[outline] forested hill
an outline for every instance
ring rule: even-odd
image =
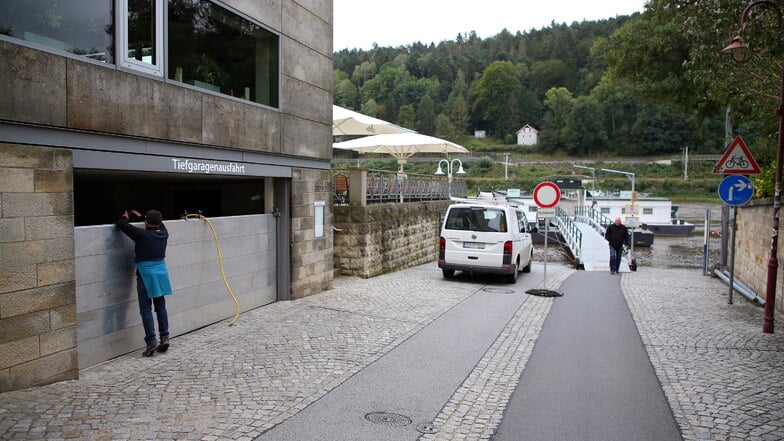
[[[456,40],[427,45],[419,43],[394,48],[377,46],[370,50],[342,50],[334,54],[334,103],[428,134],[453,140],[482,129],[499,143],[515,144],[515,131],[528,123],[540,131],[539,149],[546,152],[560,151],[573,155],[595,155],[604,152],[627,155],[673,154],[688,145],[696,151],[719,153],[723,146],[723,115],[707,118],[680,112],[667,105],[643,103],[626,81],[609,78],[605,61],[613,33],[640,14],[605,20],[577,22],[570,25],[553,23],[544,29],[512,33],[505,30],[493,37],[483,39],[474,34],[456,36]]]

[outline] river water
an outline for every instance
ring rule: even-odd
[[[704,236],[706,212],[710,209],[710,230],[719,233],[721,229],[721,203],[681,203],[675,205],[679,206],[679,217],[697,226],[688,237],[655,236],[653,245],[649,247],[634,247],[634,256],[638,265],[638,270],[642,270],[646,267],[667,268],[691,268],[703,270],[705,237]],[[721,238],[717,235],[713,236],[709,235],[707,242],[709,269],[720,261]],[[567,265],[571,265],[566,252],[557,245],[549,243],[546,254],[548,262]],[[545,253],[543,244],[536,244],[535,259],[540,262],[544,259]]]

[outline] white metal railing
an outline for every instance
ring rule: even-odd
[[[556,217],[554,218],[561,234],[566,244],[572,251],[574,257],[577,262],[582,262],[582,233],[573,220],[562,208],[556,206]]]

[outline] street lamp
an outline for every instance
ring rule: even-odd
[[[579,168],[588,170],[590,172],[592,180],[592,210],[596,203],[595,200],[595,169],[592,167],[582,166],[574,164],[573,163],[573,168]]]
[[[634,200],[635,196],[635,174],[631,172],[627,172],[609,169],[601,169],[602,171],[612,173],[620,174],[624,175],[631,180],[632,201],[632,205],[636,205]],[[636,263],[633,258],[634,238],[634,231],[635,225],[630,230],[631,235],[630,239],[630,243],[629,260],[630,269],[635,270],[636,268]]]
[[[782,162],[784,155],[784,64],[782,64],[781,85],[779,99],[779,106],[776,111],[779,118],[776,162],[775,169],[775,188],[773,208],[773,218],[772,233],[768,263],[765,302],[763,324],[763,333],[774,333],[774,317],[778,263],[777,253],[781,194],[782,170]],[[740,30],[728,46],[721,51],[730,55],[738,62],[748,61],[752,56],[752,52],[746,43],[742,42],[742,34],[746,26],[750,11],[757,6],[762,6],[770,8],[775,12],[778,32],[782,32],[782,12],[778,4],[769,0],[759,0],[751,3],[746,6],[741,16]]]
[[[463,168],[462,163],[460,159],[455,158],[450,161],[446,159],[442,159],[439,161],[437,171],[434,173],[437,175],[443,175],[445,174],[441,166],[442,162],[446,164],[447,172],[449,187],[449,195],[451,198],[451,187],[453,171],[455,163],[457,163],[459,167],[455,174],[466,174]]]

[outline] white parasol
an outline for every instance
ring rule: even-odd
[[[339,106],[333,105],[333,136],[352,135],[370,135],[394,133],[413,133],[414,131],[401,127],[386,121],[365,115]]]
[[[403,166],[412,155],[419,153],[469,153],[466,148],[449,141],[417,133],[398,133],[394,134],[385,134],[369,136],[333,144],[333,148],[354,151],[361,153],[383,153],[391,155],[397,159],[402,171]]]

